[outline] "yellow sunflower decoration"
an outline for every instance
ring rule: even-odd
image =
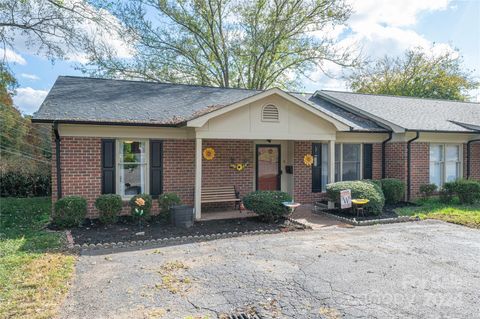
[[[237,166],[235,167],[237,171],[242,171],[244,168],[245,167],[244,164],[240,163],[235,165]]]
[[[206,160],[210,160],[214,159],[215,155],[215,150],[213,148],[209,147],[210,148],[205,148],[203,151],[203,156]]]
[[[314,160],[313,156],[310,154],[306,154],[308,155],[305,155],[303,160],[305,165],[307,166],[311,166],[313,164]]]

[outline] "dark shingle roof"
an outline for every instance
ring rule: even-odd
[[[39,109],[32,118],[37,121],[66,121],[151,124],[160,125],[177,125],[202,115],[252,96],[262,92],[254,90],[208,87],[191,85],[156,83],[148,82],[61,76],[57,80]],[[384,130],[374,122],[361,117],[337,107],[332,104],[312,96],[312,94],[289,93],[292,95],[356,130],[369,131],[379,131]]]
[[[174,125],[182,123],[197,115],[238,101],[259,93],[258,91],[239,89],[230,89],[184,85],[133,81],[61,76],[57,80],[39,109],[34,116],[34,120],[47,120],[70,121],[136,123]]]
[[[476,131],[480,125],[480,103],[462,102],[455,101],[380,95],[363,94],[355,93],[323,90],[319,91],[320,95],[326,95],[375,116],[394,124],[409,130],[438,131],[467,132]]]

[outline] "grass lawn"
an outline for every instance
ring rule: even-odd
[[[68,282],[73,272],[75,257],[61,251],[66,243],[63,233],[45,230],[51,207],[51,198],[0,198],[0,318],[51,318],[55,316],[58,306],[68,289]]]
[[[451,204],[443,204],[436,198],[418,200],[419,207],[411,207],[397,208],[395,211],[400,215],[413,216],[417,216],[422,219],[426,219],[428,218],[441,220],[474,228],[480,228],[480,203],[472,205],[463,205],[455,198]]]

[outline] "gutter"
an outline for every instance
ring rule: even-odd
[[[471,171],[471,143],[475,142],[479,142],[480,140],[480,139],[472,139],[474,140],[469,140],[467,143],[467,179],[471,178],[470,177]]]
[[[32,118],[31,121],[33,123],[39,123],[56,124],[54,123],[63,124],[72,124],[95,125],[100,125],[105,126],[103,125],[116,126],[136,126],[159,127],[172,127],[174,128],[183,126],[187,123],[185,121],[177,124],[161,124],[157,123],[131,122],[122,122],[100,121],[94,121],[72,120],[60,120],[38,119]]]
[[[416,131],[416,136],[413,138],[407,141],[407,201],[410,201],[411,197],[411,143],[418,139],[420,135],[420,131]]]
[[[387,143],[391,140],[393,136],[393,132],[389,131],[389,136],[386,140],[382,141],[382,178],[383,180],[386,176],[386,143]]]
[[[56,159],[56,163],[57,193],[57,200],[61,198],[62,198],[62,190],[61,159],[60,155],[61,139],[58,129],[58,122],[54,122],[53,125],[53,130],[55,135]]]

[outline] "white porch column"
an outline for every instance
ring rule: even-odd
[[[328,157],[329,155],[328,164],[328,183],[332,183],[335,182],[335,140],[330,140],[329,142],[329,146]],[[334,203],[329,201],[328,204],[328,208],[332,208],[334,207]]]
[[[201,199],[202,177],[202,138],[196,138],[196,142],[195,165],[195,192],[194,196],[195,204],[194,203],[195,211],[195,217],[197,220],[201,218]]]

